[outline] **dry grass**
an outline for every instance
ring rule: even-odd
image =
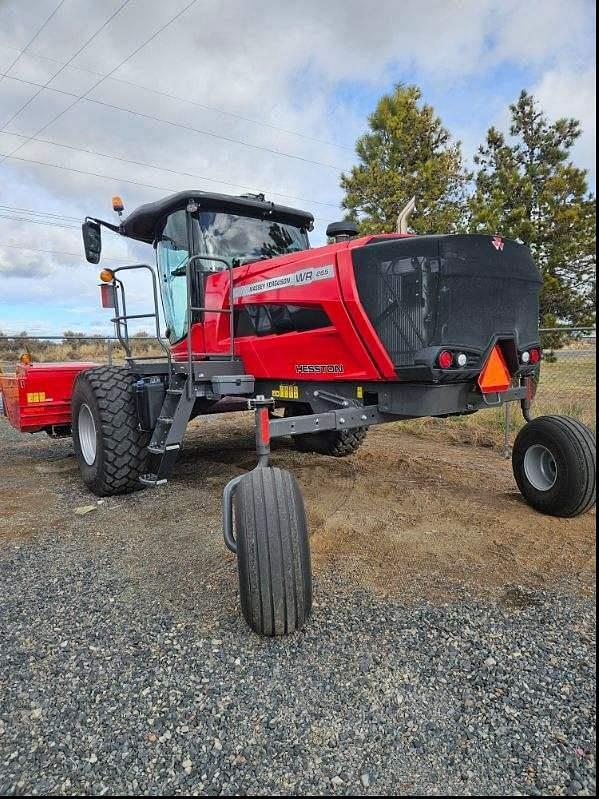
[[[105,339],[99,338],[93,341],[71,342],[25,341],[11,340],[7,342],[0,341],[0,362],[10,363],[16,362],[21,355],[26,352],[30,353],[34,361],[42,362],[63,361],[89,361],[101,364],[107,363],[109,356],[109,349]],[[141,338],[133,337],[132,342],[134,354],[141,356],[159,355],[162,351],[156,341],[149,338]],[[112,341],[110,347],[111,356],[114,362],[124,362],[125,352],[117,342]]]
[[[539,387],[533,407],[533,415],[560,414],[577,418],[595,431],[596,427],[596,354],[594,349],[587,349],[585,353],[574,357],[567,352],[556,354],[556,361],[552,363],[543,362]],[[499,447],[504,444],[505,408],[484,410],[473,415],[448,419],[421,419],[406,423],[406,428],[417,435],[439,437],[457,442],[485,447]],[[514,404],[510,430],[512,440],[525,423],[516,404]]]

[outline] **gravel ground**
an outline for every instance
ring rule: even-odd
[[[372,439],[362,457],[339,463],[279,450],[277,460],[300,473],[312,519],[315,581],[314,615],[303,632],[284,640],[261,640],[249,632],[239,614],[234,557],[224,551],[217,499],[227,479],[253,462],[252,443],[216,424],[206,443],[198,432],[183,457],[176,479],[164,490],[107,500],[93,512],[79,517],[73,509],[95,501],[79,483],[68,442],[52,442],[44,436],[22,437],[0,425],[0,794],[423,795],[591,795],[595,793],[595,608],[592,596],[592,516],[570,522],[542,519],[509,495],[509,469],[500,459],[465,448],[427,445],[399,433]],[[375,508],[385,512],[372,527],[361,496],[389,448],[402,453]],[[328,519],[319,520],[318,495],[326,490],[343,506]],[[397,530],[403,535],[376,553],[367,550]],[[523,582],[510,587],[505,574],[516,574]],[[531,543],[536,529],[545,535],[535,548]],[[389,579],[391,565],[404,580]],[[377,566],[364,576],[367,561]]]
[[[0,568],[2,635],[0,719],[0,793],[11,795],[43,794],[329,794],[592,795],[595,790],[593,603],[564,595],[510,590],[495,604],[468,597],[445,605],[385,603],[366,592],[348,592],[341,586],[317,585],[314,618],[304,632],[285,640],[262,640],[249,633],[239,617],[234,615],[206,634],[197,613],[188,610],[183,618],[121,573],[116,561],[90,557],[77,546],[50,538],[33,546],[15,546],[4,552]]]

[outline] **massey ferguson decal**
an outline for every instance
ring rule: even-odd
[[[344,370],[343,364],[296,364],[296,373],[301,374],[343,374]]]
[[[233,293],[234,299],[250,296],[276,290],[287,287],[306,285],[322,280],[328,280],[335,277],[335,270],[334,265],[330,264],[301,270],[293,273],[277,276],[234,288]]]
[[[504,249],[504,243],[505,245],[503,238],[499,236],[494,236],[492,239],[492,243],[496,250],[499,251],[503,251]]]

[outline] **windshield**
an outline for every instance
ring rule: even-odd
[[[309,244],[306,232],[299,228],[276,221],[218,212],[199,211],[194,221],[199,239],[199,251],[231,260],[235,259],[244,262],[262,259],[307,249]]]
[[[307,249],[310,245],[306,232],[299,228],[279,222],[217,212],[200,211],[193,218],[194,253],[218,256],[230,263],[244,263]],[[187,331],[187,291],[184,265],[189,257],[186,210],[180,210],[169,215],[162,231],[157,240],[157,258],[161,292],[169,339],[174,342],[183,338]],[[199,269],[192,269],[192,298],[194,306],[201,303],[201,286],[202,274]]]

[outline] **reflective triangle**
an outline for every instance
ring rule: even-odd
[[[500,347],[497,344],[493,349],[478,379],[478,383],[480,388],[483,393],[489,393],[504,392],[510,387],[511,381],[511,375]]]

